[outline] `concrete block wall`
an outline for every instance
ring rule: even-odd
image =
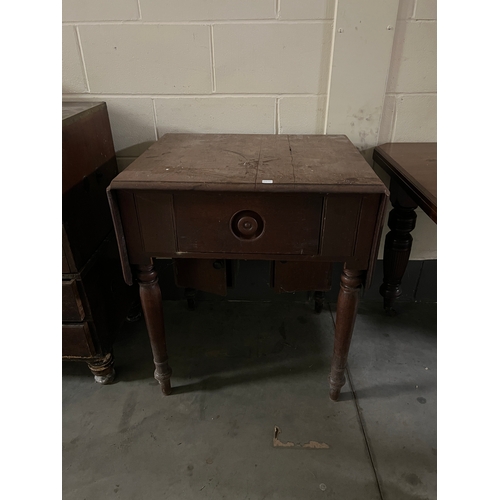
[[[382,118],[378,140],[380,144],[387,142],[437,142],[437,89],[436,66],[437,31],[437,0],[400,0]],[[413,239],[412,260],[428,260],[437,258],[437,227],[425,214],[422,210],[417,209],[417,226],[412,233]],[[387,182],[383,172],[376,168],[377,173]],[[379,257],[383,256],[380,250]]]
[[[437,29],[436,12],[437,0],[401,0],[396,25],[394,43],[387,86],[382,125],[379,138],[379,142],[431,142],[436,141],[436,106],[437,94],[436,61]]]
[[[346,134],[371,163],[372,148],[394,130],[413,141],[420,140],[419,130],[426,117],[419,102],[405,98],[409,92],[414,100],[422,97],[422,90],[434,75],[421,76],[418,89],[410,88],[417,72],[405,55],[421,60],[431,44],[426,29],[401,30],[406,22],[414,22],[414,15],[427,16],[432,14],[432,0],[391,0],[87,0],[62,0],[63,100],[101,100],[107,103],[120,169],[124,168],[154,141],[167,132]],[[396,63],[395,54],[401,50],[394,40],[405,40],[403,63]],[[415,111],[413,120],[400,118],[411,114]],[[405,9],[412,14],[402,18]]]

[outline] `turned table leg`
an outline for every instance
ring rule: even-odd
[[[101,359],[87,363],[88,366],[93,375],[96,382],[104,385],[111,384],[115,377],[114,363],[114,359],[112,353],[108,353]]]
[[[168,363],[161,295],[157,274],[152,265],[147,266],[138,266],[137,274],[139,285],[140,297],[144,316],[152,349],[154,362],[156,368],[154,374],[155,379],[159,382],[163,393],[168,396],[172,392],[170,380],[172,371]]]
[[[345,371],[357,310],[363,275],[363,271],[344,269],[341,274],[340,289],[338,298],[334,342],[334,347],[329,380],[330,386],[330,397],[333,401],[337,401],[339,397],[341,388],[345,383]]]
[[[380,288],[380,293],[384,299],[384,309],[389,314],[395,314],[393,307],[396,300],[402,293],[400,285],[409,260],[413,238],[410,233],[415,227],[417,214],[414,211],[417,206],[415,202],[400,188],[391,184],[391,201],[394,208],[390,211],[388,225],[391,230],[386,236],[385,241],[383,261],[383,272],[384,274],[383,283]]]

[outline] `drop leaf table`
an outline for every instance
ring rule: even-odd
[[[387,193],[384,185],[346,136],[302,135],[166,134],[114,179],[108,188],[108,196],[120,251],[125,281],[130,285],[137,279],[155,365],[154,375],[166,395],[171,393],[171,369],[169,365],[160,290],[153,258],[173,258],[177,285],[224,295],[232,278],[231,263],[239,259],[269,260],[272,264],[271,286],[278,292],[309,291],[321,292],[330,289],[332,262],[343,262],[337,309],[334,349],[329,380],[331,400],[337,400],[345,379],[344,374],[361,286],[368,286],[377,254]]]

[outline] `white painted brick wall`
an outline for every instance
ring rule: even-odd
[[[155,99],[156,114],[158,125],[158,136],[160,137],[169,132],[174,133],[188,132],[203,133],[252,133],[275,134],[275,99],[271,97],[243,97],[231,96],[229,97],[178,98],[161,98]]]
[[[400,0],[394,43],[378,142],[380,144],[387,142],[437,142],[437,103],[436,58],[437,45],[436,32],[436,10],[437,0]],[[437,259],[437,226],[419,209],[417,215],[418,221],[415,229],[412,233],[413,238],[412,259]],[[382,248],[378,256],[382,256]],[[387,231],[386,225],[383,237]]]
[[[98,93],[135,94],[164,94],[211,93],[210,32],[209,26],[195,25],[144,25],[120,24],[118,25],[86,25],[79,28],[82,47],[86,65],[89,84],[91,91]]]
[[[64,100],[101,100],[107,102],[119,168],[123,169],[160,136],[168,132],[237,133],[344,133],[357,145],[369,160],[373,146],[391,140],[435,140],[436,88],[435,52],[436,0],[71,0],[62,0],[62,67]],[[430,255],[424,243],[411,258]],[[416,234],[419,243],[426,239]]]
[[[404,142],[437,141],[436,112],[437,82],[436,73],[436,54],[437,50],[436,27],[436,8],[437,0],[400,0],[391,61],[378,143],[383,143],[391,141]]]
[[[330,57],[332,28],[330,23],[294,24],[272,23],[274,24],[245,24],[215,25],[214,30],[214,39],[216,90],[223,93],[274,93],[317,94],[326,93],[327,75]]]
[[[361,149],[365,150],[376,145],[378,137],[394,35],[394,28],[397,18],[398,0],[386,0],[382,2],[370,2],[362,0],[339,0],[337,15],[332,65],[328,113],[327,132],[331,134],[346,134],[353,143]]]
[[[111,97],[105,99],[110,117],[110,124],[113,131],[113,136],[115,149],[120,152],[121,156],[137,157],[141,154],[158,138],[156,133],[154,107],[153,99],[145,97],[138,98],[120,97]]]
[[[84,68],[79,45],[77,27],[73,26],[62,26],[62,63],[63,93],[77,93],[88,92]]]
[[[436,92],[436,53],[437,41],[436,22],[400,21],[396,24],[396,30],[391,68],[387,87],[387,91],[394,93]]]
[[[115,21],[136,20],[140,19],[139,5],[137,0],[64,0],[62,3],[62,21]]]
[[[278,98],[279,123],[278,124],[280,134],[323,134],[325,121],[326,101],[326,95],[319,96],[290,96]]]
[[[437,0],[416,0],[416,2],[414,14],[414,18],[418,20],[437,20]]]
[[[143,20],[155,22],[162,21],[170,22],[183,21],[188,22],[193,21],[234,20],[275,19],[275,0],[161,0],[140,0],[142,16]]]
[[[297,20],[302,19],[306,20],[311,19],[321,19],[325,20],[334,18],[335,2],[328,0],[280,0],[278,18],[284,20]]]

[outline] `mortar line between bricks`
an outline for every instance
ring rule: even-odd
[[[278,96],[275,101],[275,134],[280,134],[280,112],[279,103],[280,99]]]
[[[394,108],[394,113],[392,119],[392,126],[390,142],[395,142],[396,131],[398,118],[398,106],[397,99]]]
[[[327,94],[295,93],[225,93],[203,94],[173,94],[143,93],[134,94],[126,93],[91,92],[81,93],[63,93],[62,96],[64,99],[95,98],[129,98],[134,99],[149,98],[164,99],[187,98],[194,98],[198,99],[203,98],[290,98],[325,97]]]
[[[367,450],[372,468],[374,473],[378,491],[380,496],[380,500],[385,500],[382,491],[381,482],[375,463],[374,455],[372,451],[370,446],[367,432],[360,408],[352,378],[348,364],[347,364],[346,368],[346,372],[347,378],[350,384],[357,413],[360,425]]]
[[[335,46],[335,36],[337,23],[338,11],[338,0],[335,0],[334,9],[334,19],[332,23],[332,29],[331,34],[332,38],[331,42],[329,60],[329,70],[327,84],[327,88],[325,108],[325,118],[323,126],[323,135],[327,135],[328,128],[329,110],[332,87],[332,81],[333,65]]]
[[[155,139],[157,142],[159,138],[158,129],[158,124],[156,106],[155,99],[153,98],[150,100],[152,101],[153,115],[154,126],[155,134]]]
[[[236,19],[232,20],[210,19],[191,21],[145,21],[140,19],[132,20],[108,21],[63,21],[61,25],[68,26],[72,25],[81,26],[171,26],[197,26],[222,25],[287,25],[328,24],[332,23],[333,19],[311,19],[289,20],[284,20],[273,18],[267,18],[265,19]]]
[[[79,51],[82,63],[85,80],[87,88],[87,93],[90,93],[90,87],[85,60],[83,52],[83,48],[79,31],[78,26],[75,26],[75,29]]]
[[[212,93],[216,93],[216,74],[215,57],[214,34],[214,26],[210,25],[209,37],[210,55],[210,59],[211,81],[211,87]]]
[[[414,19],[416,14],[417,6],[417,0],[413,0],[413,5],[412,14],[410,19]]]
[[[437,92],[435,91],[429,91],[427,92],[388,92],[387,91],[386,96],[396,97],[417,96],[437,96]]]
[[[381,486],[381,482],[375,464],[374,456],[371,450],[367,433],[365,427],[364,420],[362,417],[358,402],[357,397],[348,365],[346,367],[346,373],[352,392],[356,410],[361,429],[366,447],[369,457],[372,468],[374,473],[378,491],[381,500],[385,500],[384,499]],[[332,304],[328,301],[328,305],[335,333],[335,320],[332,309]]]

